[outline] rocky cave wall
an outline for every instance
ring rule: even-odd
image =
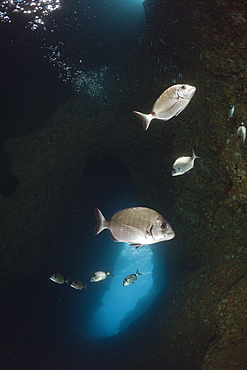
[[[169,250],[170,289],[168,299],[164,301],[163,312],[163,325],[158,324],[155,330],[163,332],[163,349],[168,356],[171,368],[188,369],[196,368],[211,369],[245,369],[247,364],[246,323],[246,305],[247,193],[247,145],[241,143],[236,133],[237,129],[241,122],[247,123],[246,105],[247,101],[247,1],[231,1],[145,1],[148,22],[147,37],[151,39],[157,55],[163,50],[161,40],[179,57],[178,61],[188,74],[183,82],[194,84],[198,88],[192,103],[197,106],[186,120],[181,116],[173,125],[174,138],[172,152],[181,155],[191,153],[192,146],[202,159],[196,159],[193,174],[174,178],[174,201],[175,211],[178,218],[177,234],[183,241],[180,248]],[[235,112],[231,120],[227,118],[229,104],[235,104]]]

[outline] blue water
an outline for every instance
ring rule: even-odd
[[[117,358],[125,356],[121,343],[129,343],[128,330],[134,330],[132,325],[144,313],[152,315],[152,311],[148,311],[153,302],[166,286],[164,251],[164,245],[152,247],[146,246],[138,251],[124,244],[111,241],[109,230],[93,237],[93,229],[96,224],[93,207],[98,207],[107,219],[118,210],[136,205],[135,192],[129,175],[117,155],[89,160],[85,168],[83,179],[85,186],[82,193],[78,195],[78,209],[83,209],[83,216],[87,214],[87,224],[92,227],[85,227],[80,222],[82,215],[72,221],[68,220],[67,231],[61,249],[70,249],[71,243],[77,246],[77,253],[72,253],[66,259],[58,254],[56,259],[46,268],[41,268],[36,275],[26,281],[18,282],[14,292],[9,291],[9,299],[5,301],[6,314],[4,314],[6,338],[5,366],[39,369],[58,369],[96,368],[102,361],[102,355],[108,364],[109,358],[104,355],[104,350],[110,346],[108,340],[113,340],[110,345]],[[5,36],[3,48],[7,51],[0,62],[7,74],[1,77],[5,94],[3,133],[6,137],[18,136],[40,128],[47,117],[52,113],[54,109],[75,93],[82,91],[101,102],[100,93],[106,99],[112,92],[117,76],[114,72],[135,49],[141,38],[144,24],[143,6],[140,0],[97,1],[72,1],[61,4],[61,9],[55,11],[48,17],[41,18],[44,24],[35,22],[32,16],[8,13],[12,22],[1,24]],[[63,274],[65,278],[80,279],[84,284],[88,283],[88,290],[76,291],[66,284],[60,285],[51,282],[48,277],[55,272]],[[110,276],[105,280],[97,283],[89,283],[90,276],[97,270],[113,271],[114,277]],[[137,269],[142,273],[134,284],[123,288],[123,277],[135,273]]]
[[[132,185],[130,176],[117,157],[113,156],[107,156],[97,160],[89,161],[84,172],[84,177],[90,179],[88,183],[91,191],[86,191],[86,199],[82,198],[83,207],[87,209],[89,214],[89,224],[93,226],[88,230],[82,230],[81,245],[88,245],[87,255],[85,256],[85,249],[81,250],[81,257],[78,255],[71,259],[69,267],[67,262],[62,264],[67,277],[71,272],[73,278],[77,278],[88,284],[87,291],[75,292],[70,292],[67,286],[61,287],[67,290],[70,295],[77,298],[77,305],[71,312],[79,337],[88,336],[92,338],[102,338],[114,335],[128,328],[129,324],[147,309],[161,289],[165,287],[166,279],[164,273],[164,267],[160,265],[158,258],[154,259],[152,250],[148,245],[138,250],[123,243],[114,242],[111,238],[109,231],[105,230],[96,236],[93,236],[93,227],[97,224],[93,212],[95,206],[99,207],[108,220],[115,211],[136,205],[134,189]],[[95,283],[88,283],[92,273],[99,270],[108,271],[112,270],[114,277],[110,276],[105,280]],[[141,274],[133,285],[123,287],[123,280],[126,275],[136,273],[137,268]],[[153,279],[154,268],[156,274],[163,272],[162,279],[154,284]],[[50,289],[57,290],[57,285],[53,284]],[[84,319],[80,320],[82,311]],[[90,170],[94,167],[93,176]]]
[[[122,328],[126,328],[130,322],[131,311],[133,310],[140,299],[148,294],[150,289],[153,285],[152,270],[153,272],[153,264],[151,261],[153,254],[149,247],[145,247],[140,250],[136,250],[125,245],[121,247],[121,251],[114,265],[114,278],[110,283],[108,289],[104,294],[101,301],[102,305],[98,310],[95,310],[94,317],[90,324],[90,331],[92,336],[101,337],[107,335],[113,335],[119,332]],[[138,270],[142,275],[138,276],[137,281],[130,286],[126,287],[123,286],[123,277],[136,272]]]

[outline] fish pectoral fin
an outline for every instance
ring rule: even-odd
[[[179,115],[184,109],[184,107],[182,108],[177,112],[175,116]]]
[[[141,244],[138,244],[134,243],[129,245],[131,247],[135,247],[135,249],[139,249],[143,247],[145,245]]]

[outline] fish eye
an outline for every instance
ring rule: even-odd
[[[182,90],[185,90],[186,88],[185,84],[184,86],[183,84],[181,87]]]
[[[163,222],[161,225],[161,229],[166,229],[167,225],[167,224]]]

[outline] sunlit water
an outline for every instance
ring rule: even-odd
[[[56,10],[61,8],[61,0],[42,0],[34,1],[36,0],[31,1],[23,0],[3,0],[0,5],[0,20],[6,22],[11,22],[14,15],[18,14],[26,16],[26,21],[28,26],[33,30],[37,29],[39,25],[45,27],[45,18],[50,14]]]
[[[104,336],[117,334],[122,329],[126,329],[131,322],[136,318],[136,314],[131,316],[131,312],[135,307],[140,298],[147,296],[150,289],[153,285],[152,270],[153,272],[153,262],[151,261],[153,254],[150,248],[146,246],[138,250],[125,244],[124,244],[120,254],[117,259],[113,271],[114,277],[108,277],[111,281],[109,288],[104,294],[101,301],[102,305],[99,309],[95,311],[93,320],[91,321],[89,330],[91,335],[97,337],[104,337]],[[136,280],[133,284],[123,287],[123,279],[128,275],[136,273],[137,269],[143,275],[138,275]],[[152,294],[148,294],[151,301],[152,301]],[[139,314],[143,313],[141,307],[138,313]],[[100,282],[96,284],[104,284]]]

